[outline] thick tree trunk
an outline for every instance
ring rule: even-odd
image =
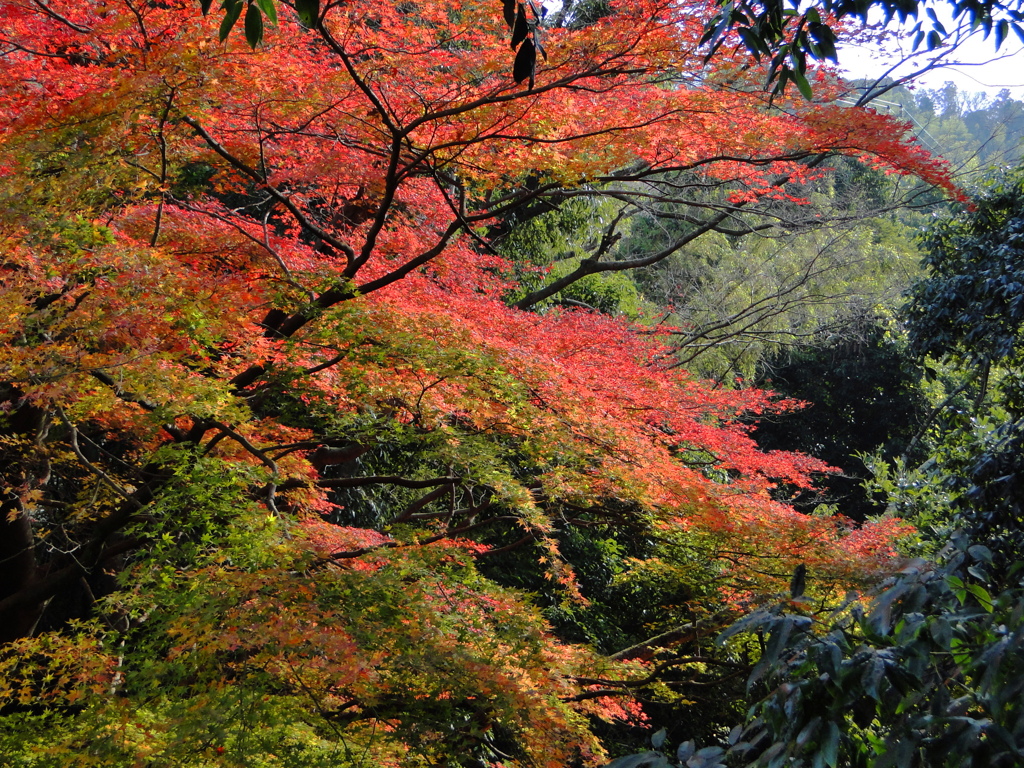
[[[6,501],[0,508],[0,604],[7,598],[30,588],[35,580],[37,572],[31,523],[27,515],[20,511],[16,502]],[[18,606],[6,611],[0,610],[0,642],[8,642],[31,633],[41,613],[41,604],[25,606]]]
[[[25,402],[17,390],[6,388],[1,399],[10,405],[0,425],[0,435],[13,439],[0,450],[0,585],[0,607],[10,597],[31,588],[39,575],[31,519],[21,502],[23,494],[46,483],[49,478],[48,464],[40,446],[46,423],[46,412]],[[0,642],[7,642],[30,633],[38,620],[43,606],[39,604],[22,605],[0,611]]]

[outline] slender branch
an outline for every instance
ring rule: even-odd
[[[417,512],[432,502],[448,494],[455,485],[441,485],[432,491],[411,504],[397,516],[392,521],[393,524],[412,519]]]
[[[734,609],[723,609],[712,616],[674,628],[611,655],[610,658],[616,660],[625,660],[650,657],[655,649],[670,644],[676,645],[694,640],[706,634],[708,630],[722,628],[732,619],[736,612]]]
[[[279,471],[277,463],[267,455],[265,451],[257,448],[245,437],[230,427],[212,419],[209,423],[223,434],[235,441],[251,454],[257,457],[271,472],[271,478],[268,482],[265,489],[267,505],[274,514],[278,513],[275,501],[276,493],[278,486]]]
[[[214,152],[223,158],[234,167],[259,184],[289,211],[299,224],[321,239],[328,243],[351,260],[355,260],[355,252],[349,245],[315,224],[293,203],[291,197],[270,184],[259,172],[229,152],[199,123],[189,116],[183,116],[182,120],[194,130]]]
[[[389,484],[412,489],[420,489],[441,486],[455,485],[461,482],[461,478],[455,477],[443,477],[420,480],[413,480],[399,476],[368,476],[364,477],[342,478],[327,478],[318,480],[313,483],[318,487],[330,488],[359,487],[371,485]]]
[[[526,309],[555,294],[586,276],[602,272],[628,270],[651,265],[665,259],[727,219],[730,214],[721,213],[665,248],[647,257],[613,262],[601,262],[591,259],[586,259],[572,272],[542,288],[532,292],[512,305],[516,308]]]
[[[72,449],[79,461],[93,474],[118,495],[127,501],[135,503],[140,510],[142,506],[132,494],[111,478],[105,471],[88,460],[81,449],[78,440],[78,429],[69,419],[62,408],[58,406],[54,411],[69,432],[69,438]]]
[[[41,9],[47,15],[72,29],[73,30],[82,34],[90,34],[93,32],[92,28],[75,23],[54,10],[42,0],[33,0],[33,3]]]

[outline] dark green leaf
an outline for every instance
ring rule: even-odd
[[[244,22],[244,27],[246,40],[250,47],[254,48],[261,42],[263,35],[263,26],[262,13],[259,8],[254,2],[248,5]]]
[[[862,680],[862,684],[867,695],[876,700],[880,700],[878,686],[882,679],[885,672],[885,665],[883,660],[876,655],[868,664],[865,669]]]
[[[721,761],[724,756],[724,750],[716,746],[701,748],[687,763],[688,768],[723,768]]]
[[[823,24],[812,24],[809,31],[812,37],[816,40],[822,56],[827,59],[834,61],[838,61],[838,56],[835,45],[835,36],[831,28]]]
[[[989,593],[982,587],[976,584],[969,584],[966,588],[977,600],[983,609],[990,613],[993,611],[993,601]]]
[[[993,559],[993,554],[989,548],[980,544],[975,544],[968,547],[968,553],[977,560],[987,563],[992,563]]]
[[[905,584],[899,583],[895,586],[890,588],[876,598],[872,606],[872,610],[868,620],[869,627],[882,636],[888,635],[891,629],[892,612],[893,604],[905,595],[909,587]]]
[[[783,742],[774,744],[761,754],[758,761],[758,765],[766,765],[771,766],[778,763],[774,762],[781,758],[784,762],[788,757],[785,752],[786,744]]]
[[[207,15],[212,5],[212,0],[200,0],[201,5],[201,9],[204,16]]]
[[[797,747],[803,747],[815,736],[821,723],[821,717],[815,717],[796,735],[795,743]]]
[[[239,0],[225,0],[223,6],[225,11],[225,15],[221,23],[219,30],[219,39],[222,43],[227,37],[240,15],[243,8],[243,3]]]
[[[654,734],[652,735],[651,740],[652,747],[657,750],[661,749],[665,742],[667,735],[667,730],[663,727]]]
[[[315,26],[319,17],[320,7],[320,0],[295,0],[295,9],[299,17],[300,21],[305,27],[310,28]]]
[[[803,596],[805,591],[806,583],[806,565],[800,562],[795,569],[790,584],[790,597],[794,600]]]
[[[607,764],[604,768],[671,768],[664,756],[657,752],[649,752],[631,755],[618,758]]]
[[[513,28],[511,42],[511,48],[516,49],[518,45],[526,39],[529,33],[529,25],[526,16],[525,8],[524,4],[520,3],[518,9]]]
[[[737,32],[746,47],[755,58],[759,60],[762,54],[768,53],[767,47],[763,45],[762,38],[748,28],[740,27]]]
[[[723,645],[727,640],[736,635],[756,630],[770,624],[774,619],[773,615],[769,612],[765,610],[757,610],[748,614],[728,627],[717,637],[715,641],[717,645]]]
[[[838,761],[838,756],[840,741],[840,732],[837,724],[831,721],[828,725],[827,732],[822,744],[821,749],[824,762],[831,768],[836,768]]]
[[[695,752],[695,743],[691,740],[687,740],[679,745],[676,755],[678,761],[682,763],[688,760]]]
[[[277,14],[275,0],[256,0],[256,2],[267,18],[270,23],[275,24],[277,23]]]
[[[929,630],[932,637],[937,646],[943,651],[948,651],[952,641],[952,628],[949,622],[945,617],[939,616],[934,619],[929,626]]]
[[[523,42],[515,58],[513,68],[513,76],[514,82],[518,84],[528,79],[532,89],[536,62],[536,52],[532,40],[526,38]]]
[[[842,667],[842,650],[835,642],[828,642],[820,652],[819,662],[819,667],[824,671],[834,680],[838,681]]]
[[[728,744],[732,746],[736,745],[739,741],[743,733],[743,727],[740,725],[736,725],[730,732],[728,736]]]
[[[930,7],[926,7],[926,13],[929,19],[931,20],[933,27],[940,35],[945,36],[947,35],[945,28],[940,21],[934,9]]]
[[[510,30],[514,28],[516,17],[516,11],[517,5],[516,0],[503,0],[503,15],[506,23]]]

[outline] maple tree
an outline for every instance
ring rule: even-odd
[[[771,496],[779,482],[807,488],[826,465],[797,453],[759,451],[748,433],[752,417],[796,407],[759,390],[718,388],[670,365],[671,351],[657,330],[546,302],[581,279],[657,263],[706,232],[725,230],[739,213],[797,196],[790,186],[822,175],[828,153],[850,154],[894,173],[911,173],[957,194],[948,174],[890,118],[825,102],[843,86],[820,72],[816,101],[774,99],[753,86],[763,74],[738,50],[704,64],[701,5],[627,1],[591,27],[550,30],[530,89],[508,77],[506,29],[484,4],[353,2],[324,6],[314,29],[281,23],[254,52],[232,39],[222,46],[188,2],[0,2],[0,145],[2,272],[0,585],[1,703],[15,730],[8,751],[69,764],[317,764],[328,760],[410,765],[478,759],[510,765],[592,763],[604,754],[588,718],[643,720],[632,693],[650,674],[641,651],[612,659],[558,640],[525,595],[480,574],[484,564],[520,547],[567,604],[587,604],[561,542],[565,530],[600,531],[655,543],[638,571],[698,544],[721,587],[713,609],[733,607],[784,582],[804,562],[823,596],[883,570],[905,525],[890,519],[855,528],[838,518],[804,517]],[[655,253],[628,258],[600,246],[572,270],[518,285],[524,261],[492,247],[503,228],[577,198],[642,196],[644,184],[684,174],[722,193],[698,205],[693,227]]]

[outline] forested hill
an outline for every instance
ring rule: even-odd
[[[897,86],[871,103],[876,109],[908,120],[912,123],[921,142],[931,151],[947,159],[961,173],[975,173],[992,166],[1015,167],[1024,157],[1024,102],[1013,98],[1006,88],[993,97],[986,93],[960,90],[954,83],[948,82],[941,88],[931,88]]]
[[[899,314],[906,290],[927,275],[921,267],[918,246],[922,232],[936,216],[959,215],[958,206],[941,199],[919,184],[902,192],[905,204],[886,207],[885,200],[899,199],[900,183],[867,175],[856,165],[851,173],[839,175],[829,192],[835,200],[858,199],[865,215],[848,225],[853,251],[841,260],[835,247],[829,252],[836,267],[823,272],[802,325],[791,323],[757,359],[758,380],[783,394],[811,404],[805,409],[761,424],[756,435],[765,448],[799,448],[843,470],[822,482],[823,493],[803,496],[797,505],[806,512],[829,502],[857,520],[885,510],[885,495],[867,492],[864,483],[888,461],[923,462],[928,456],[918,434],[927,428],[927,415],[939,401],[928,402],[946,385],[937,385],[930,396],[922,381],[927,372],[907,349]],[[1024,102],[1012,98],[1007,89],[996,96],[959,90],[952,81],[937,89],[861,81],[854,84],[856,94],[883,92],[869,102],[876,111],[905,120],[923,147],[947,160],[963,187],[971,189],[1005,169],[1018,167],[1024,157]],[[794,254],[795,239],[785,240],[786,253]],[[739,272],[733,267],[725,279],[734,279]],[[951,392],[960,384],[947,383]]]

